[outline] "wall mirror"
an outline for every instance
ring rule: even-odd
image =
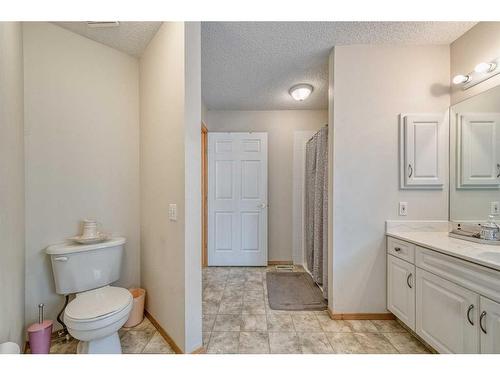
[[[500,87],[499,86],[452,106],[450,110],[450,220],[456,222],[481,222],[487,220],[490,214],[500,215]]]

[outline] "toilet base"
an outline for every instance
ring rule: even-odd
[[[79,341],[77,348],[77,354],[122,354],[120,339],[119,338],[118,331],[112,334],[103,338],[90,341]]]

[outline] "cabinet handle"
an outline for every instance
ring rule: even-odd
[[[413,173],[413,169],[410,163],[408,166],[408,176],[410,179]]]
[[[474,306],[472,303],[468,308],[467,313],[467,318],[469,322],[472,326],[474,326],[474,322],[472,321],[470,316],[470,312],[473,310]]]
[[[400,252],[401,250],[401,248],[400,247],[396,247],[393,249],[397,252]]]
[[[412,288],[412,285],[410,283],[410,278],[412,277],[412,273],[409,273],[408,277],[407,275],[407,284],[410,289]]]
[[[483,311],[480,316],[480,322],[479,320],[480,327],[483,333],[486,334],[487,334],[487,332],[485,328],[483,326],[483,320],[486,316],[487,315],[486,311]]]
[[[499,178],[500,176],[500,163],[498,163],[497,166],[497,172],[498,172],[496,177]]]

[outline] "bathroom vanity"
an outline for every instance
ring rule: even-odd
[[[442,186],[449,185],[449,221],[431,222],[387,221],[386,226],[387,252],[387,308],[424,341],[440,353],[500,353],[500,250],[499,241],[486,241],[500,238],[498,228],[500,209],[500,85],[452,106],[449,112],[449,140],[449,183]],[[402,152],[400,156],[401,176],[400,190],[407,189],[403,182],[415,174],[416,165],[411,161],[425,158],[429,154],[422,148],[421,155],[411,158]],[[422,132],[422,143],[436,150],[438,132]],[[405,122],[401,134],[420,134]],[[420,119],[422,130],[440,127]],[[401,137],[400,150],[415,149],[406,145]],[[432,165],[437,166],[440,158],[432,153]],[[468,234],[469,238],[451,238],[457,234]],[[431,188],[420,183],[411,188]]]
[[[440,353],[500,353],[500,250],[497,246],[478,244],[449,237],[447,231],[439,232],[406,232],[402,230],[387,228],[387,303],[388,309],[430,346]]]

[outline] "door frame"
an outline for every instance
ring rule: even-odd
[[[208,250],[207,246],[208,236],[208,170],[208,157],[207,153],[208,137],[208,130],[205,123],[202,120],[201,127],[201,196],[202,202],[201,207],[202,239],[201,246],[202,244],[202,254],[201,258],[202,262],[202,267],[208,267]]]

